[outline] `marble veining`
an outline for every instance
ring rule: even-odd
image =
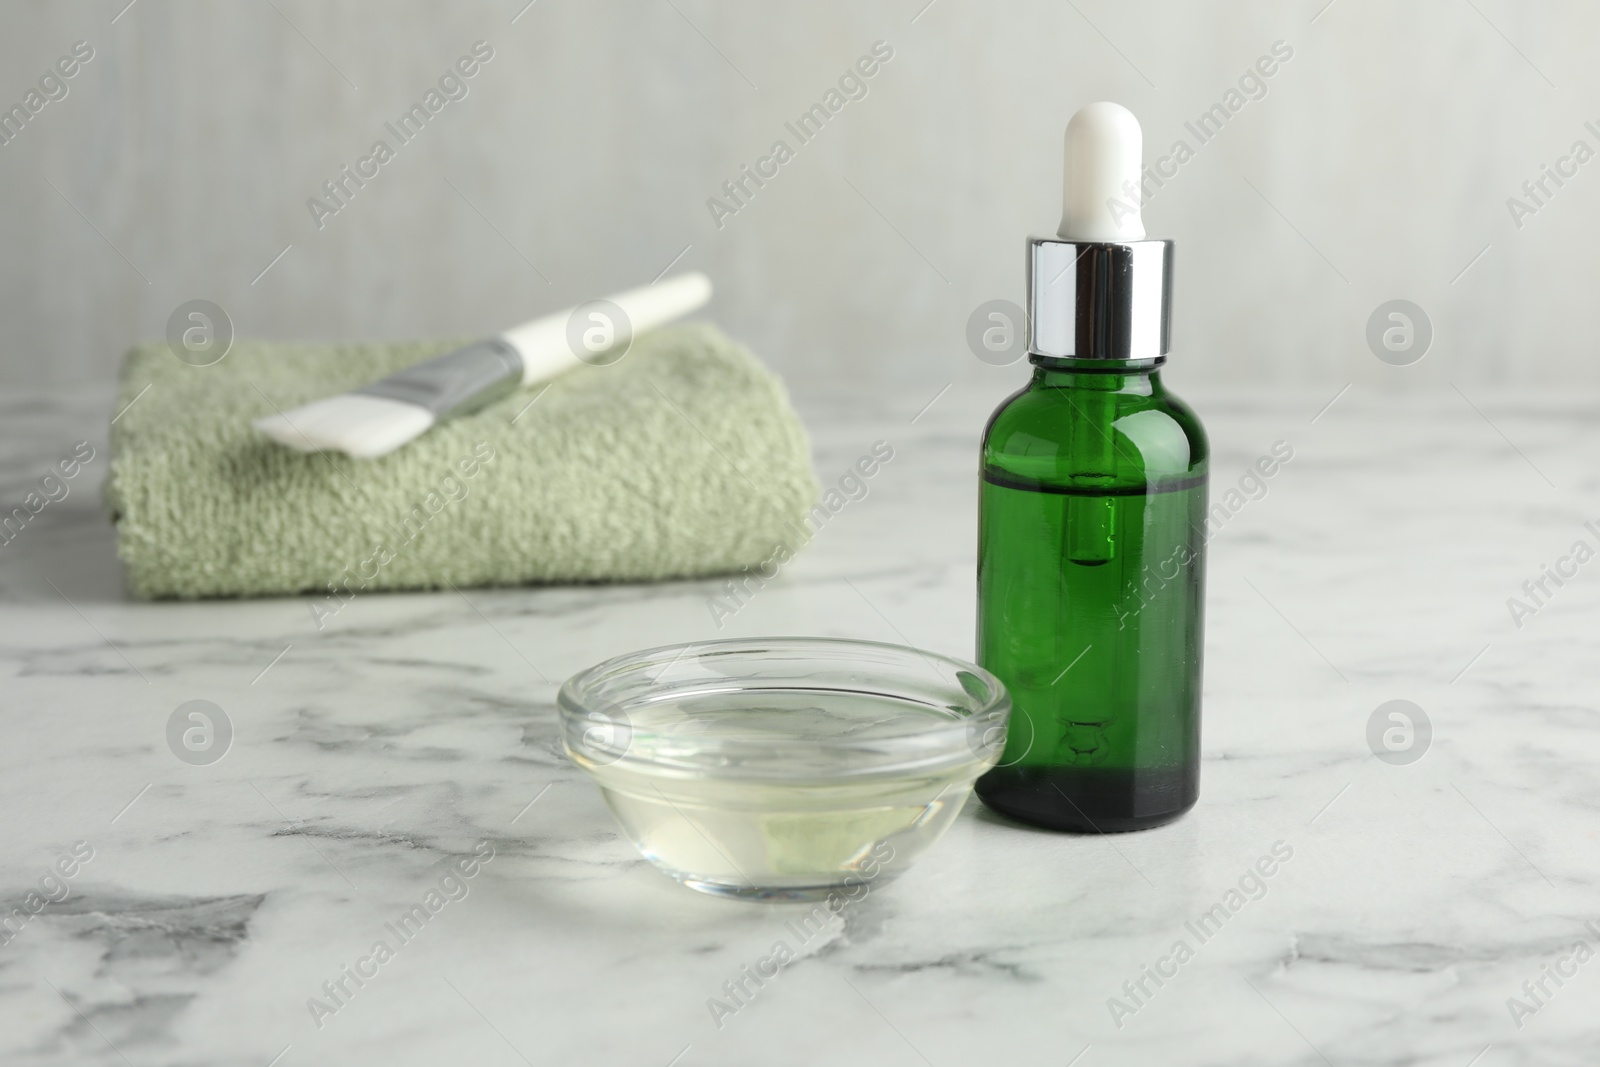
[[[858,636],[971,654],[977,433],[999,394],[954,390],[928,409],[851,394],[800,397],[824,484],[880,439],[896,456],[793,564],[721,626],[706,606],[721,581],[359,596],[320,631],[304,600],[147,604],[126,600],[93,486],[80,486],[0,549],[0,705],[6,834],[0,892],[15,916],[78,841],[94,853],[0,944],[0,1063],[241,1066],[380,1063],[707,1065],[896,1064],[1424,1064],[1451,1067],[1593,1063],[1600,1048],[1600,968],[1574,946],[1600,953],[1600,746],[1592,627],[1600,577],[1582,570],[1518,627],[1505,603],[1600,515],[1590,457],[1600,450],[1599,398],[1477,398],[1483,417],[1450,393],[1395,398],[1357,386],[1319,417],[1327,396],[1235,394],[1195,400],[1213,435],[1213,487],[1230,485],[1280,439],[1295,457],[1211,538],[1202,801],[1183,821],[1145,834],[1076,839],[1015,826],[972,804],[918,865],[831,914],[710,899],[674,886],[621,838],[593,786],[561,755],[553,699],[560,680],[605,656],[676,641],[770,634]],[[13,495],[76,439],[104,445],[105,397],[0,405],[0,488]],[[194,698],[222,707],[234,734],[220,761],[189,765],[167,747],[168,716]],[[1432,741],[1415,763],[1383,763],[1368,745],[1369,717],[1390,699],[1413,700],[1430,717]],[[732,1000],[728,985],[782,941],[794,959]],[[460,892],[402,939],[394,924],[443,884]],[[1247,877],[1274,847],[1293,853],[1266,878]],[[463,861],[493,852],[472,877],[442,882]]]

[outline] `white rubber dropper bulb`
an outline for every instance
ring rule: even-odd
[[[1145,233],[1141,215],[1142,132],[1136,117],[1127,109],[1113,102],[1096,102],[1083,107],[1069,120],[1064,137],[1064,208],[1058,236],[1069,241],[1122,242],[1144,239]]]

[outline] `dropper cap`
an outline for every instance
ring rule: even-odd
[[[1079,110],[1069,122],[1064,136],[1063,215],[1056,237],[1029,239],[1029,353],[1050,358],[1161,361],[1170,349],[1170,303],[1173,245],[1170,240],[1147,240],[1142,218],[1143,182],[1141,127],[1132,113],[1119,104],[1098,101]]]
[[[1083,107],[1069,121],[1064,138],[1063,216],[1057,236],[1071,241],[1120,242],[1142,240],[1145,236],[1139,195],[1130,196],[1129,189],[1139,187],[1142,167],[1142,132],[1136,117],[1126,108],[1112,102],[1097,102]]]

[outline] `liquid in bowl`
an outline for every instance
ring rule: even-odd
[[[634,690],[628,699],[586,707],[564,686],[562,705],[568,752],[596,781],[622,829],[645,857],[687,886],[711,893],[762,899],[808,899],[900,873],[945,831],[971,795],[973,783],[1000,755],[1008,702],[998,682],[967,665],[890,646],[790,639],[778,650],[771,643],[725,642],[693,647],[710,660],[676,661],[667,684]],[[883,658],[908,675],[920,668],[926,678],[885,677]]]

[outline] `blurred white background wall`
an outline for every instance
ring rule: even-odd
[[[975,360],[964,341],[968,314],[989,298],[1022,299],[1024,236],[1053,230],[1059,215],[1061,128],[1080,104],[1117,99],[1142,118],[1148,161],[1182,138],[1197,150],[1146,206],[1150,233],[1179,240],[1173,378],[1180,384],[1330,386],[1355,380],[1397,390],[1542,381],[1600,382],[1595,346],[1600,158],[1548,190],[1537,212],[1514,221],[1506,201],[1581,140],[1600,152],[1600,75],[1593,63],[1600,13],[1594,4],[1468,0],[1253,2],[1066,0],[740,3],[705,0],[555,0],[449,3],[282,0],[35,2],[0,6],[0,108],[16,105],[78,40],[94,55],[0,150],[0,382],[14,390],[107,389],[129,344],[161,336],[175,306],[202,297],[226,308],[239,334],[299,339],[478,335],[575,301],[652,279],[671,263],[706,270],[720,286],[711,312],[797,388],[980,385],[1020,376]],[[494,53],[452,101],[318,229],[306,201],[382,136],[479,39]],[[1419,303],[1436,331],[1427,359],[1403,370],[1379,363],[1363,338],[1372,309],[1395,297]],[[894,53],[809,144],[786,129],[880,41]],[[1205,145],[1187,129],[1280,41],[1293,53]],[[719,228],[706,202],[781,139],[795,155]]]

